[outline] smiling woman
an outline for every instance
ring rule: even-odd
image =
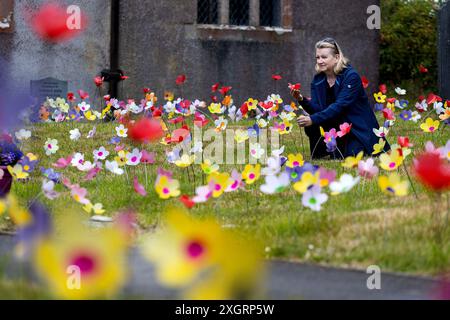
[[[300,116],[297,121],[301,127],[305,127],[305,131],[310,140],[310,148],[313,158],[321,158],[327,156],[330,151],[339,150],[339,156],[353,156],[362,151],[366,154],[372,154],[374,145],[379,141],[372,128],[379,128],[374,112],[370,107],[366,93],[362,85],[362,81],[359,75],[350,65],[337,42],[331,38],[325,38],[316,43],[316,68],[317,73],[311,84],[311,100],[304,99],[299,90],[292,90],[291,94],[309,114]],[[320,142],[323,135],[321,128],[325,131],[329,131],[332,139],[325,144]],[[332,134],[337,127],[342,130],[342,126],[351,128],[344,135]],[[387,143],[385,149],[390,148]],[[329,148],[332,142],[333,148]]]

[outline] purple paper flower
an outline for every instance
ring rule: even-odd
[[[405,121],[409,121],[412,117],[412,112],[409,110],[405,110],[403,111],[399,114],[399,115],[401,119]]]
[[[335,151],[337,149],[337,145],[336,140],[334,137],[331,137],[326,143],[326,148],[327,152],[331,153]]]
[[[41,167],[40,169],[43,175],[49,179],[56,183],[59,183],[60,177],[60,173],[59,173],[55,171],[51,168],[45,169],[47,168]]]
[[[23,154],[17,146],[13,143],[12,143],[5,141],[0,141],[0,165],[3,166],[7,166],[9,165],[14,166],[23,156]]]
[[[291,167],[286,167],[286,172],[288,173],[289,177],[292,182],[296,182],[300,180],[302,173],[303,173],[301,168],[303,168],[299,166],[295,166],[297,167],[289,168]]]
[[[384,109],[384,105],[380,103],[377,103],[374,105],[375,111],[382,111]]]

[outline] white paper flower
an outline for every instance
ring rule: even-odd
[[[142,152],[138,151],[140,150],[136,148],[130,153],[129,154],[128,152],[126,156],[127,160],[126,164],[128,165],[135,166],[139,164],[142,157]]]
[[[93,152],[95,161],[96,160],[102,160],[106,159],[106,158],[109,154],[109,153],[102,145],[98,150],[94,150]]]
[[[327,201],[328,199],[328,195],[324,193],[321,193],[321,189],[319,185],[314,185],[311,189],[307,190],[302,196],[302,202],[303,206],[307,207],[314,211],[320,211],[321,209],[321,205]]]
[[[124,172],[124,170],[120,168],[119,167],[118,163],[115,161],[111,161],[106,160],[105,165],[106,169],[111,172],[117,175],[122,175]]]
[[[88,104],[84,101],[80,103],[79,102],[78,106],[82,112],[85,112],[89,110],[90,109],[90,105]]]
[[[421,116],[418,111],[413,111],[411,114],[410,122],[411,121],[415,121],[413,122],[417,123],[417,121],[421,119]]]
[[[384,127],[380,127],[379,129],[373,128],[373,131],[376,136],[382,138],[386,137],[389,131],[388,128]]]
[[[280,162],[280,158],[278,157],[269,157],[267,160],[267,167],[263,168],[261,171],[261,173],[262,175],[271,176],[275,175],[279,173],[281,169]]]
[[[61,194],[54,190],[55,183],[51,180],[44,179],[42,185],[42,189],[44,196],[51,200],[52,200],[58,197]]]
[[[127,137],[127,133],[128,129],[127,128],[126,129],[122,123],[121,125],[115,128],[116,132],[119,137]]]
[[[71,161],[71,165],[75,167],[79,167],[77,166],[80,165],[84,163],[84,155],[80,153],[75,153],[75,156],[74,154]]]
[[[404,89],[399,88],[401,87],[397,87],[396,86],[395,91],[398,95],[404,95],[406,94],[406,90]]]
[[[250,143],[250,154],[253,158],[258,159],[259,159],[265,154],[265,150],[263,149],[259,143]]]
[[[283,154],[285,147],[286,146],[283,146],[279,149],[272,150],[272,156],[276,157],[280,157],[281,155],[282,154]]]
[[[78,140],[79,138],[80,140],[81,134],[81,133],[78,128],[76,128],[74,129],[69,131],[70,135],[70,139],[74,141]]]
[[[94,164],[89,161],[86,161],[81,164],[77,165],[77,169],[84,172],[90,171],[90,170],[95,168],[95,164]]]
[[[340,177],[339,181],[335,181],[331,183],[329,187],[330,187],[331,193],[332,195],[336,195],[341,193],[345,193],[352,189],[360,180],[360,177],[358,176],[354,178],[352,175],[348,174],[344,174]]]
[[[58,143],[59,142],[55,139],[47,139],[47,141],[45,143],[44,148],[47,156],[48,155],[55,154],[59,148]]]
[[[284,172],[279,175],[280,176],[273,175],[269,175],[265,177],[265,184],[261,185],[260,188],[261,191],[266,194],[272,194],[281,192],[287,188],[290,184],[290,181],[288,173]]]
[[[19,140],[26,140],[30,138],[31,136],[31,131],[24,129],[20,129],[19,131],[15,133],[16,138]]]

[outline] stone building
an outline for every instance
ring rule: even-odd
[[[187,98],[209,98],[212,84],[218,82],[231,87],[236,105],[248,97],[264,98],[276,89],[271,74],[278,73],[284,78],[277,83],[277,90],[284,98],[288,96],[287,82],[301,82],[305,93],[309,94],[309,84],[314,74],[315,53],[314,43],[325,36],[334,37],[359,73],[369,79],[373,89],[378,82],[379,50],[379,31],[367,28],[368,6],[379,4],[379,0],[185,0],[60,0],[58,3],[79,5],[82,11],[87,14],[89,21],[88,27],[80,37],[65,43],[51,44],[43,42],[32,33],[24,13],[24,7],[34,9],[46,1],[40,0],[3,0],[0,9],[0,21],[12,12],[11,26],[0,30],[0,56],[8,62],[10,76],[17,82],[28,85],[29,81],[50,76],[69,81],[69,91],[81,88],[93,92],[95,88],[92,78],[104,69],[119,68],[130,78],[118,85],[120,98],[139,97],[143,86],[149,87],[162,97],[164,90],[174,90],[176,94],[181,94],[175,83],[176,76],[184,73],[188,78],[183,87],[183,95]]]

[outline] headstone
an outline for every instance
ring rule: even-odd
[[[450,69],[450,3],[446,2],[440,10],[439,12],[438,25],[438,72],[439,92],[442,97],[446,99],[450,99],[450,78],[448,74]]]
[[[39,80],[31,80],[30,82],[31,96],[35,98],[36,103],[34,109],[31,113],[30,120],[33,121],[39,121],[39,109],[48,96],[48,98],[57,98],[59,97],[66,98],[68,91],[68,81],[59,80],[55,78],[50,77]]]

